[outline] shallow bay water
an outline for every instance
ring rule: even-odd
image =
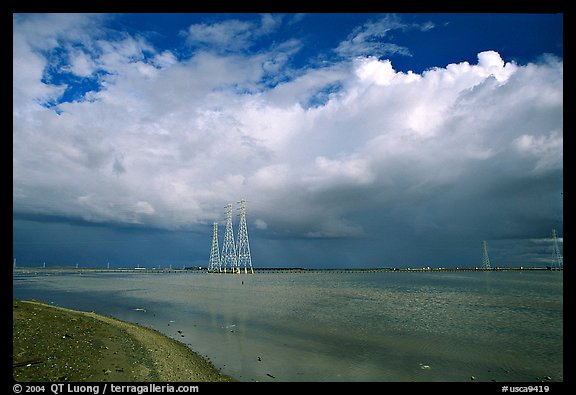
[[[186,272],[180,273],[60,273],[39,270],[26,273],[16,272],[13,277],[13,296],[20,299],[35,299],[65,307],[95,312],[151,327],[190,346],[193,350],[210,359],[217,368],[241,381],[471,381],[563,381],[563,273],[554,271],[450,272],[350,272],[313,271],[298,273],[215,274]]]

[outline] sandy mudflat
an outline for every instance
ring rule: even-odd
[[[219,382],[234,380],[219,372],[214,366],[184,345],[154,330],[90,312],[81,312],[44,304],[40,302],[13,300],[13,376],[16,381],[53,381],[88,382],[111,381],[119,382],[150,381]]]

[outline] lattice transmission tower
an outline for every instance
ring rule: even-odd
[[[221,260],[224,273],[226,273],[228,267],[232,273],[236,273],[238,271],[237,262],[236,248],[234,238],[233,225],[233,221],[232,204],[225,205],[226,211],[226,227],[224,240],[224,244],[222,249]]]
[[[252,265],[250,249],[248,235],[246,217],[246,202],[243,198],[239,203],[240,217],[238,239],[238,256],[237,260],[238,270],[238,274],[242,266],[246,274],[248,266],[252,275],[253,271]]]
[[[563,267],[563,257],[560,253],[556,231],[554,228],[552,232],[553,244],[553,259],[554,265],[560,267],[558,268]]]
[[[482,243],[483,251],[482,268],[485,269],[489,269],[491,268],[490,264],[490,260],[488,254],[487,242],[484,240]]]
[[[211,272],[222,272],[221,263],[219,250],[218,239],[218,223],[214,221],[213,225],[213,229],[212,244],[211,250],[208,270]]]

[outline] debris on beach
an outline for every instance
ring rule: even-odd
[[[33,365],[42,363],[46,362],[42,359],[36,358],[32,359],[30,359],[25,361],[19,362],[15,362],[13,363],[13,367],[21,367],[26,366],[24,367],[29,367]]]
[[[137,311],[141,311],[146,312],[146,309],[144,308],[134,308],[131,310]]]

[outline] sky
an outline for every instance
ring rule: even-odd
[[[544,266],[552,263],[552,229],[557,229],[561,251],[563,244],[563,18],[562,14],[345,14],[66,14],[13,14],[13,255],[19,266],[52,265],[91,267],[129,267],[208,266],[212,240],[212,223],[218,221],[222,248],[225,225],[225,205],[245,198],[253,267],[353,268],[358,267],[468,267],[482,264],[482,241],[487,240],[492,266]]]

